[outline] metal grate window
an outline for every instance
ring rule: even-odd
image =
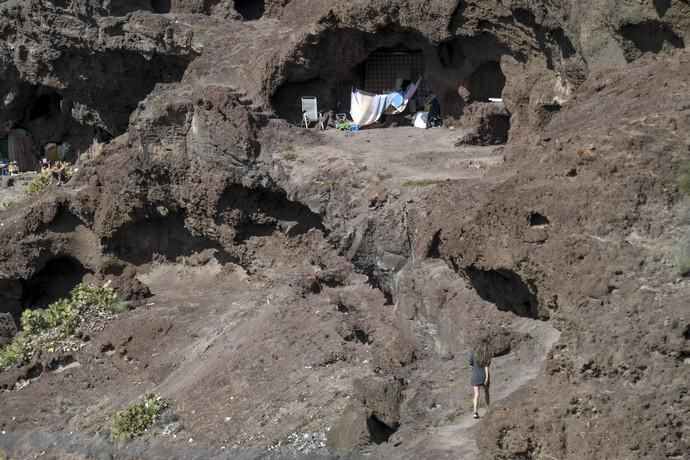
[[[366,63],[365,69],[364,90],[374,93],[387,93],[399,89],[395,87],[397,80],[409,80],[414,83],[419,77],[424,75],[424,60],[422,52],[374,52],[369,58]],[[423,83],[418,90],[418,97],[423,98],[427,96]]]

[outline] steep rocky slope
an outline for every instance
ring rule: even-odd
[[[389,458],[683,458],[690,448],[688,389],[690,283],[680,267],[688,239],[690,204],[678,185],[678,174],[690,159],[690,55],[683,49],[690,36],[690,7],[687,2],[549,2],[355,1],[343,4],[302,0],[257,2],[184,1],[106,2],[74,1],[0,1],[1,130],[29,127],[39,144],[60,137],[82,150],[95,139],[107,143],[101,155],[82,162],[70,184],[24,200],[0,214],[0,312],[6,321],[16,320],[23,309],[63,297],[79,280],[110,281],[138,307],[108,324],[77,353],[40,353],[27,364],[1,373],[0,446],[20,459],[46,450],[55,458],[106,455],[213,457],[270,455],[280,458],[315,449],[314,455]],[[353,136],[307,131],[290,123],[300,116],[294,100],[308,91],[326,106],[340,109],[368,58],[379,49],[419,51],[447,123],[464,139],[509,139],[503,147],[469,147],[438,134],[394,128]],[[107,416],[152,388],[172,402],[181,420],[174,437],[158,427],[127,454],[107,441]],[[470,417],[466,352],[480,335],[490,336],[496,353],[493,410],[477,424]],[[510,119],[501,129],[486,121],[497,113],[482,101],[497,85]]]

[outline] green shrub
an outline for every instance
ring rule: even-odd
[[[682,192],[690,196],[690,163],[686,163],[681,169],[680,173],[678,177],[679,186]]]
[[[117,295],[108,282],[104,286],[98,287],[81,283],[74,288],[69,299],[61,299],[49,305],[45,311],[26,309],[21,316],[22,335],[0,351],[0,373],[17,364],[27,361],[36,346],[43,349],[48,348],[49,352],[59,349],[69,349],[80,336],[80,327],[86,316],[94,314],[98,315],[99,309],[103,309],[113,312],[120,311],[126,305]],[[41,338],[40,334],[49,330],[56,330],[60,333],[58,337]]]
[[[25,192],[28,195],[33,195],[41,192],[51,183],[52,177],[52,171],[49,169],[42,169],[32,181],[27,186]],[[66,181],[73,175],[73,169],[71,164],[67,162],[63,162],[64,168],[63,173]]]
[[[11,201],[8,201],[0,203],[0,212],[6,211],[7,210],[13,206],[15,204],[14,201],[10,200]]]
[[[32,352],[32,347],[30,342],[26,337],[21,336],[14,339],[12,343],[9,344],[0,350],[0,372],[8,369],[17,364],[23,363],[29,360]]]
[[[51,171],[48,169],[44,169],[26,186],[25,193],[28,195],[33,195],[41,192],[50,184],[52,175]]]
[[[121,310],[123,302],[111,286],[110,280],[102,286],[94,286],[83,283],[78,284],[71,292],[71,298],[73,303],[80,307],[91,306],[99,306],[111,311],[117,311]]]
[[[110,435],[111,439],[122,442],[140,435],[144,433],[153,423],[156,417],[167,407],[167,403],[159,396],[154,394],[146,393],[141,401],[131,405],[125,409],[112,415],[110,422]]]
[[[290,153],[286,153],[283,155],[283,159],[287,161],[293,161],[297,160],[298,156],[294,153],[288,152]]]
[[[82,316],[78,306],[75,302],[68,299],[61,299],[51,304],[44,313],[43,316],[47,328],[60,328],[62,336],[74,336],[82,320]]]
[[[21,322],[22,329],[25,335],[30,336],[36,335],[46,329],[47,325],[43,314],[39,311],[27,309],[22,313]]]

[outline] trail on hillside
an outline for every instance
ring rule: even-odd
[[[558,339],[561,333],[548,322],[518,317],[513,324],[513,332],[529,334],[530,338],[508,354],[494,359],[491,365],[491,416],[499,416],[504,408],[500,402],[524,386],[534,381],[541,372],[549,350]],[[480,459],[480,452],[475,440],[475,431],[481,424],[487,415],[484,403],[484,393],[480,393],[480,420],[475,420],[472,415],[472,389],[468,380],[465,386],[467,398],[466,411],[454,422],[445,426],[430,428],[411,445],[405,446],[404,450],[410,454],[402,453],[401,458],[415,458],[416,446],[427,445],[428,458]]]

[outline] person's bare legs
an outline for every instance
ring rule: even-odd
[[[474,393],[473,402],[473,414],[477,413],[479,411],[477,411],[479,396],[479,387],[477,386],[473,386]]]

